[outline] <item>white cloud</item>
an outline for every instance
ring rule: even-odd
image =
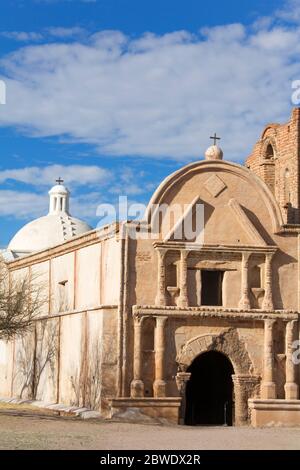
[[[50,27],[42,30],[38,32],[14,31],[0,31],[0,36],[9,39],[20,42],[38,42],[45,41],[48,39],[53,39],[66,40],[83,38],[87,33],[85,29],[80,27],[73,27],[68,28],[64,27]]]
[[[130,196],[143,194],[145,192],[145,188],[140,184],[136,184],[132,183],[134,184],[127,184],[125,189],[126,195]],[[115,194],[122,194],[124,191],[124,186],[123,186],[119,184],[112,186],[109,190],[110,193]]]
[[[113,179],[113,175],[107,170],[97,166],[71,165],[67,166],[59,165],[50,165],[46,167],[28,167],[16,169],[9,169],[0,171],[0,183],[2,184],[14,182],[15,184],[24,183],[31,186],[29,191],[20,190],[19,188],[0,190],[0,216],[6,216],[17,219],[23,219],[27,221],[47,214],[49,201],[48,190],[55,184],[55,180],[60,176],[64,178],[66,186],[71,189],[71,213],[76,216],[86,219],[90,219],[95,218],[96,214],[97,205],[103,201],[104,193],[104,189]],[[80,194],[84,188],[89,190],[84,194]]]
[[[41,33],[35,32],[15,31],[2,31],[1,33],[0,31],[0,36],[1,36],[8,39],[12,39],[16,41],[23,42],[30,42],[39,41],[43,39],[43,35]]]
[[[51,186],[55,184],[55,180],[59,177],[63,177],[67,185],[76,186],[80,186],[100,184],[106,182],[107,184],[112,174],[107,170],[97,166],[71,165],[67,166],[59,165],[51,165],[46,167],[28,167],[17,169],[9,169],[0,171],[0,183],[12,180],[37,186]]]
[[[48,191],[54,184],[58,176],[63,176],[66,185],[71,191],[71,215],[95,222],[97,208],[102,202],[116,204],[119,196],[126,196],[130,198],[153,190],[153,186],[142,180],[145,176],[142,171],[135,172],[130,169],[120,167],[113,173],[98,166],[72,165],[67,166],[59,165],[50,165],[44,168],[36,167],[29,167],[14,169],[0,170],[0,183],[3,187],[0,191],[0,216],[7,216],[11,218],[29,220],[47,214],[49,201]],[[24,191],[18,184],[29,184],[28,190]],[[135,183],[137,176],[140,184]]]
[[[299,0],[288,0],[284,2],[283,6],[276,11],[274,16],[285,21],[294,22],[298,23],[300,20],[300,7]]]
[[[38,193],[15,190],[0,190],[0,217],[7,217],[18,220],[24,220],[24,223],[47,214],[49,205],[49,199],[47,192],[43,193]],[[97,207],[103,200],[103,194],[96,192],[92,192],[84,195],[79,195],[71,198],[70,207],[71,214],[84,220],[88,220],[95,219]]]
[[[48,34],[54,37],[63,39],[70,38],[79,37],[85,34],[85,30],[83,28],[79,27],[66,28],[64,27],[51,27],[46,30]]]
[[[17,219],[26,219],[30,217],[34,218],[47,213],[47,195],[42,195],[38,194],[12,190],[0,190],[0,216],[6,216],[13,217]]]
[[[103,203],[103,193],[100,191],[93,191],[83,195],[79,195],[76,197],[71,197],[70,206],[70,210],[72,215],[88,221],[95,220],[96,216],[97,208],[99,204]]]
[[[291,106],[291,81],[300,78],[300,30],[298,26],[270,26],[270,20],[246,29],[243,25],[235,24],[206,29],[195,35],[180,31],[160,36],[148,34],[134,40],[117,31],[100,32],[91,36],[89,41],[67,43],[54,43],[24,47],[3,59],[2,63],[7,89],[7,104],[0,116],[0,125],[16,126],[21,132],[34,136],[57,136],[65,141],[91,143],[98,149],[99,153],[115,156],[170,157],[187,160],[201,156],[210,142],[208,137],[215,131],[221,135],[225,158],[232,160],[244,160],[267,122],[284,121],[288,118]]]
[[[38,193],[15,190],[5,190],[0,190],[0,217],[9,217],[10,219],[23,220],[24,224],[31,220],[38,218],[47,214],[49,206],[49,198],[47,193]],[[96,226],[98,220],[97,213],[98,206],[103,203],[109,203],[113,205],[118,213],[119,205],[119,199],[115,198],[110,201],[106,200],[103,192],[95,190],[84,194],[79,194],[71,196],[70,205],[70,212],[72,216],[76,217],[89,222],[93,225]],[[127,192],[128,198],[126,207],[130,207],[132,203],[137,204],[137,201],[131,199]]]

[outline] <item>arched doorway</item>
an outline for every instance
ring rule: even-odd
[[[186,401],[185,424],[192,425],[232,425],[233,407],[233,387],[232,376],[234,372],[233,366],[227,357],[222,353],[215,351],[208,351],[196,357],[187,370],[191,375],[186,387]]]

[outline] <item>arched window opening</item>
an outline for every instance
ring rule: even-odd
[[[270,144],[269,143],[266,150],[265,157],[266,159],[270,159],[274,158],[274,150],[272,145]]]

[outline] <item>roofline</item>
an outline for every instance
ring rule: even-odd
[[[97,228],[72,238],[58,245],[39,251],[29,254],[11,261],[6,261],[6,264],[9,270],[13,271],[21,268],[43,262],[48,260],[74,251],[84,246],[89,246],[113,237],[119,233],[119,222],[114,222],[101,228]]]

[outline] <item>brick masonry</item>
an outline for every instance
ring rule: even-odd
[[[296,224],[300,223],[300,201],[299,178],[300,170],[299,166],[300,152],[299,148],[300,138],[300,108],[294,108],[290,120],[284,124],[268,124],[265,128],[259,140],[254,146],[252,154],[246,160],[246,166],[258,175],[270,188],[279,204],[283,214],[284,222],[288,224]]]

